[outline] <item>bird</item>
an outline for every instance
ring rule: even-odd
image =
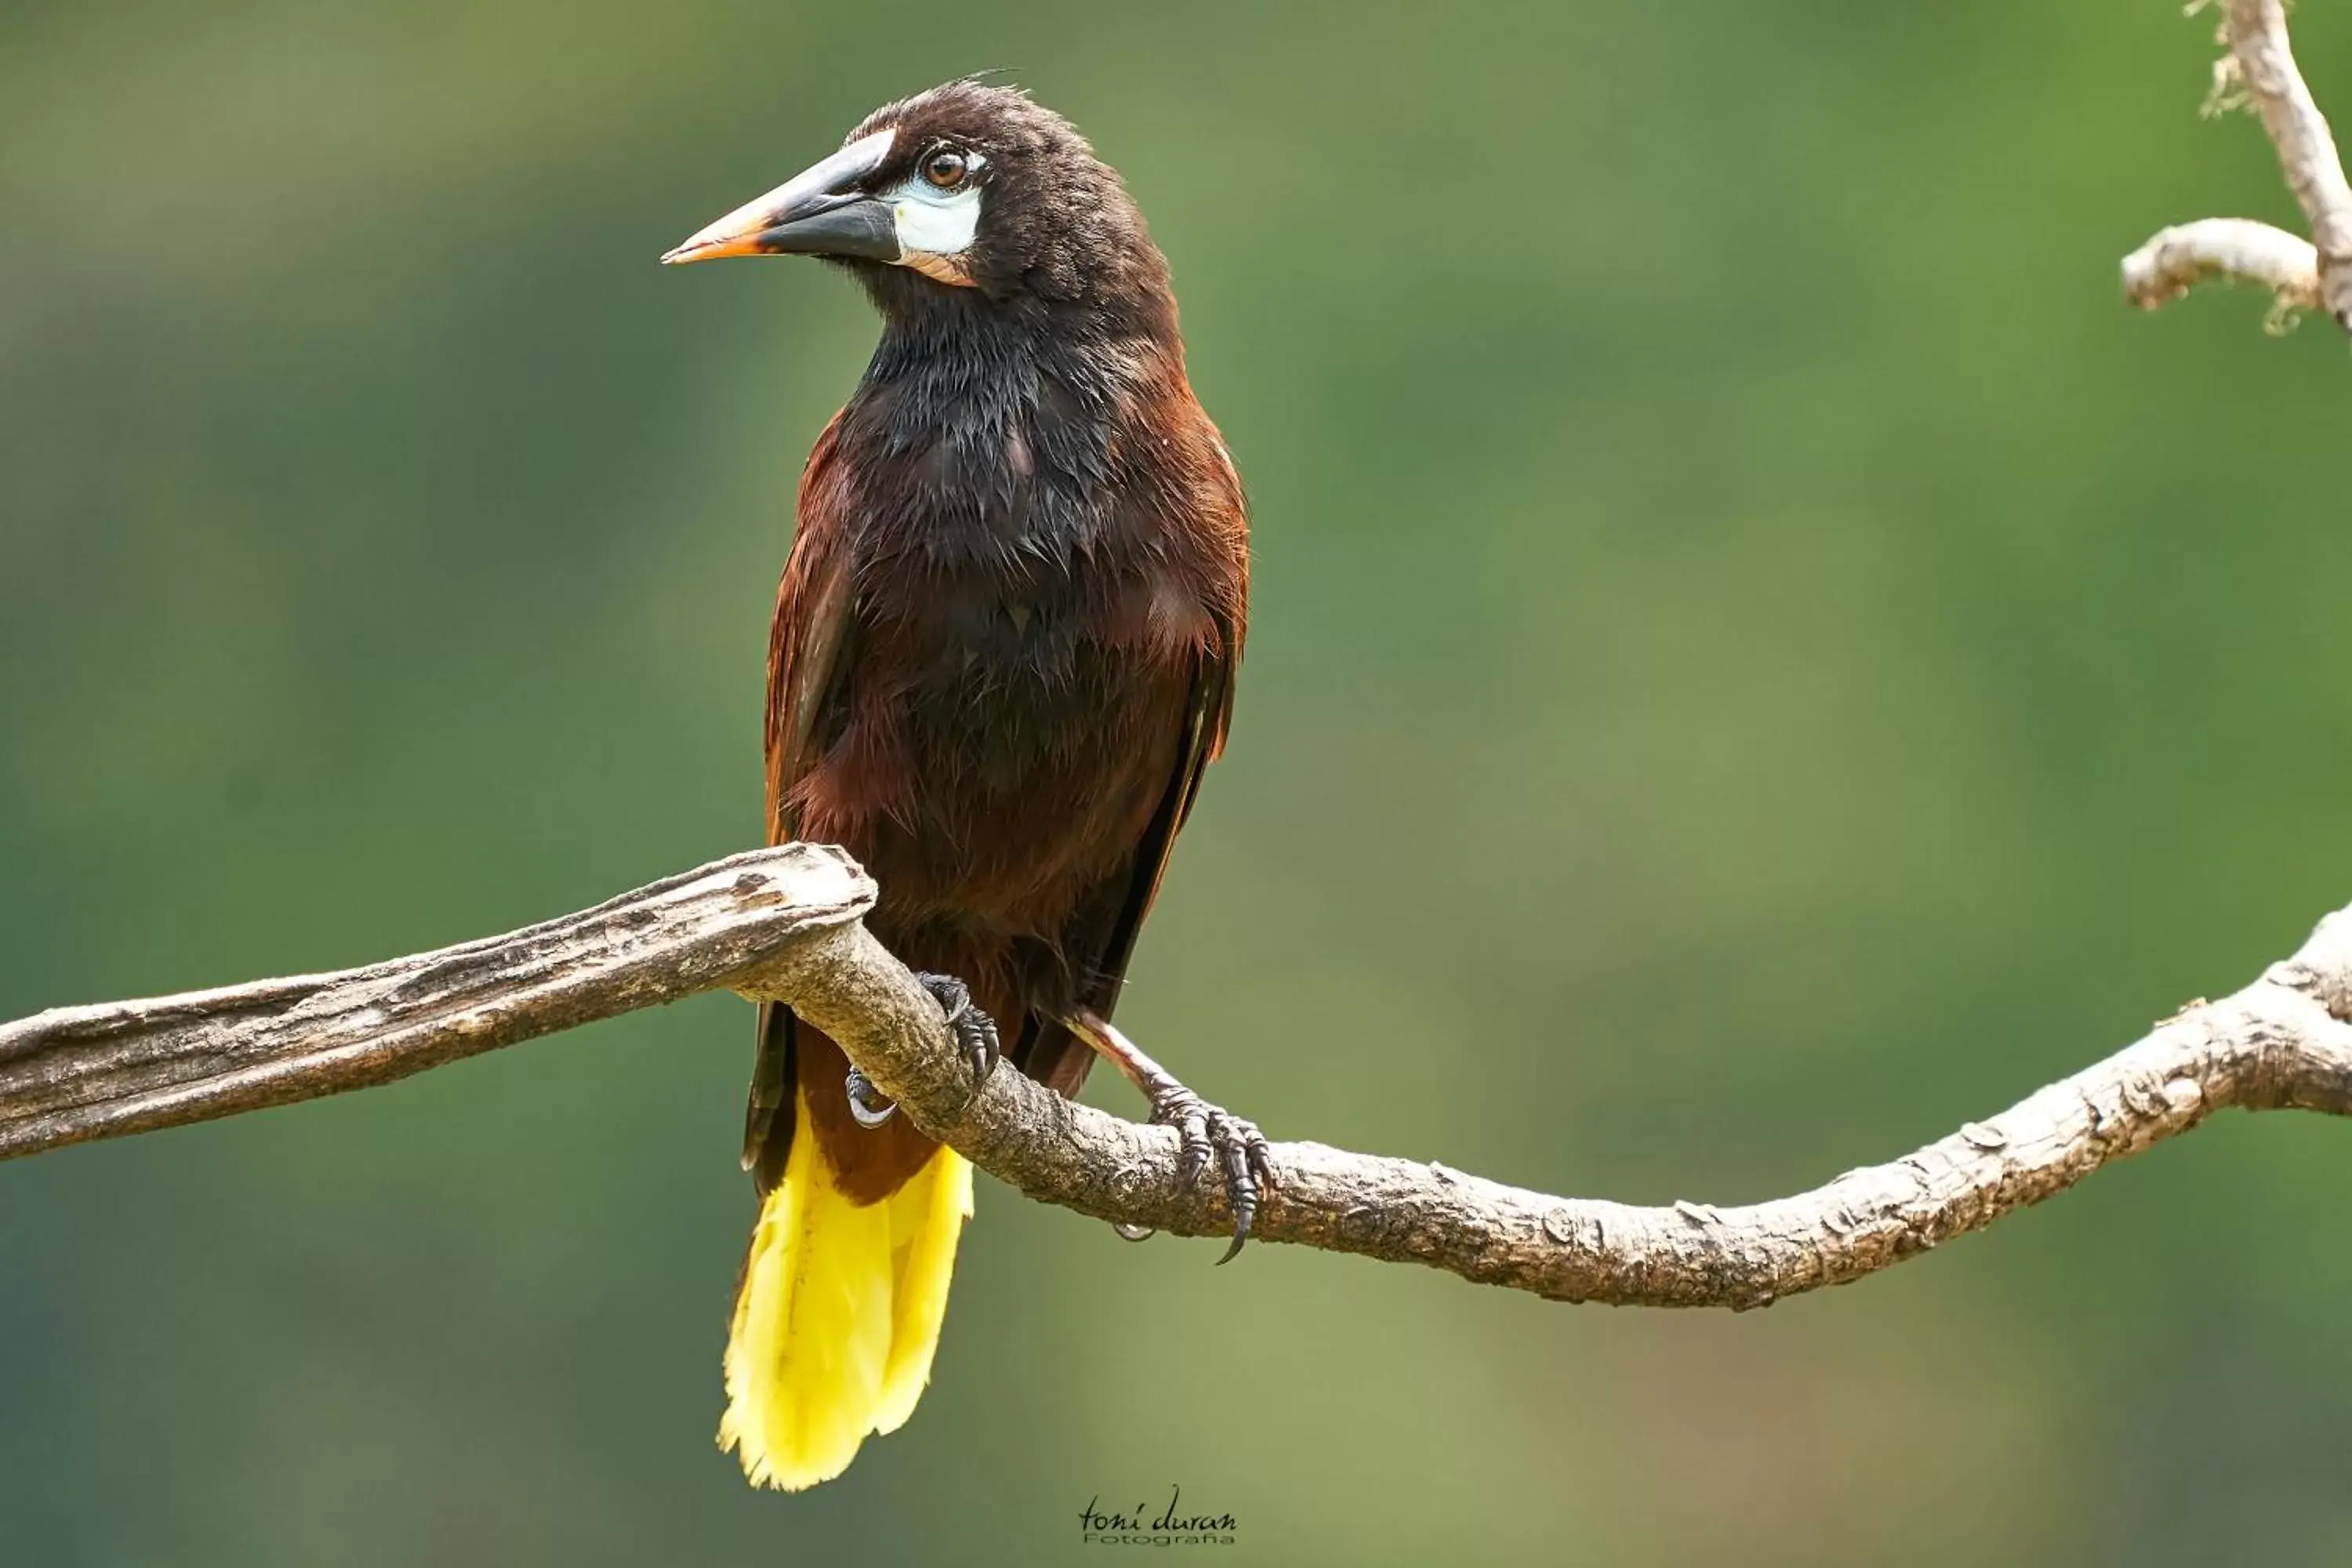
[[[930,992],[977,1079],[1003,1061],[1065,1095],[1076,1094],[1097,1056],[1111,1060],[1179,1136],[1184,1181],[1213,1169],[1223,1184],[1238,1251],[1276,1173],[1258,1128],[1189,1090],[1109,1022],[1137,941],[1207,767],[1224,748],[1247,622],[1250,526],[1243,486],[1224,440],[1191,388],[1169,266],[1124,184],[1071,122],[1016,88],[964,77],[874,110],[828,157],[698,231],[661,258],[667,265],[733,257],[811,256],[852,274],[880,316],[880,337],[856,390],[818,437],[799,479],[794,532],[771,622],[765,728],[767,840],[840,844],[873,874],[881,890],[868,925]],[[719,1435],[753,1484],[795,1491],[840,1475],[869,1436],[902,1426],[929,1379],[961,1227],[972,1210],[972,1169],[882,1100],[834,1041],[779,1005],[761,1006],[742,1157],[761,1202],[722,1358],[727,1403]]]

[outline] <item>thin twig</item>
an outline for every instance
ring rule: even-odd
[[[2243,86],[2277,152],[2286,181],[2305,213],[2317,254],[2325,309],[2347,331],[2352,331],[2352,184],[2347,183],[2330,129],[2297,67],[2291,46],[2283,0],[2225,0],[2224,24],[2231,52],[2239,64]]]
[[[2155,310],[2182,295],[2197,283],[2214,279],[2255,282],[2272,289],[2281,306],[2292,310],[2318,309],[2321,300],[2315,248],[2307,241],[2269,225],[2247,219],[2213,218],[2166,228],[2124,259],[2122,272],[2126,299],[2143,310]]]
[[[2221,277],[2256,282],[2273,290],[2279,312],[2322,308],[2347,331],[2352,331],[2352,196],[2330,129],[2294,62],[2282,0],[2224,0],[2222,33],[2231,51],[2219,70],[2212,102],[2226,107],[2242,100],[2254,107],[2277,153],[2286,183],[2302,208],[2313,237],[2310,244],[2267,225],[2239,219],[2209,219],[2164,229],[2124,260],[2123,278],[2126,299],[2144,309],[2156,309],[2205,279]]]

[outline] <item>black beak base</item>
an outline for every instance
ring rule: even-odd
[[[826,256],[896,262],[902,255],[893,214],[887,203],[869,197],[830,198],[833,203],[815,212],[776,214],[780,221],[760,231],[751,244],[760,254]]]
[[[894,214],[888,203],[864,193],[886,163],[897,132],[887,129],[855,142],[772,190],[718,219],[662,257],[663,264],[768,254],[800,254],[895,262],[901,258]]]

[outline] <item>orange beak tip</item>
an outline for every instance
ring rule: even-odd
[[[759,230],[755,228],[745,232],[724,234],[715,237],[692,238],[666,253],[659,258],[662,265],[677,265],[735,257],[755,257],[762,254],[757,243]]]

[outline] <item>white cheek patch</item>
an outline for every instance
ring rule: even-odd
[[[970,247],[976,235],[983,195],[979,184],[969,182],[958,190],[941,191],[918,174],[885,195],[892,209],[898,238],[903,251],[947,257],[959,255]],[[980,163],[975,156],[971,163],[975,171]]]

